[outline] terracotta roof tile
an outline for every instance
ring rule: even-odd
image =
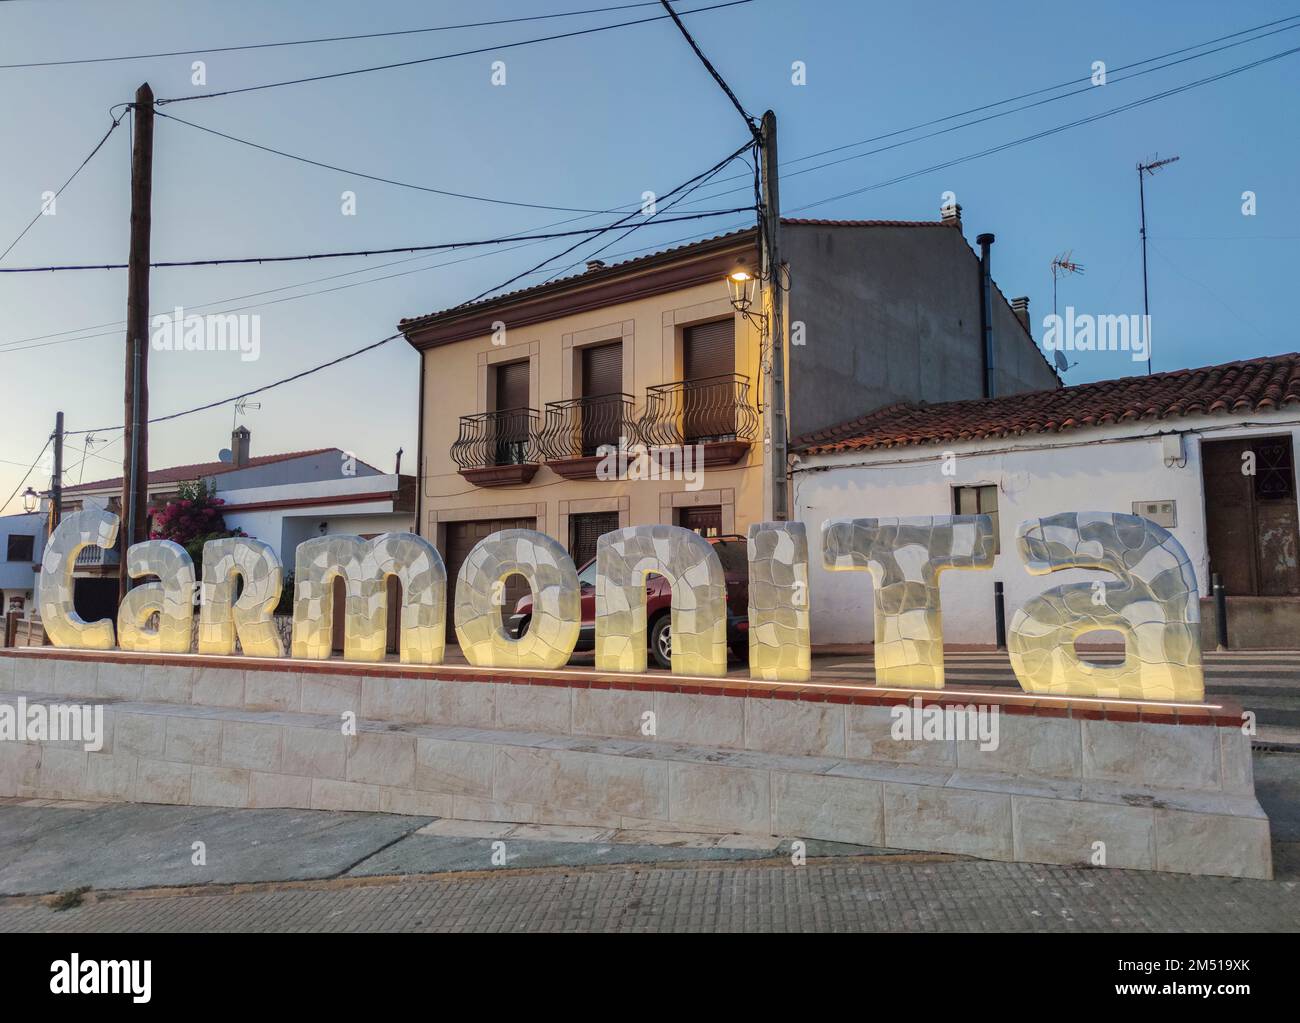
[[[253,457],[241,467],[219,461],[200,463],[150,470],[148,484],[188,482],[241,469],[251,468],[339,450],[335,448],[323,448]],[[121,488],[122,476],[63,488],[64,496],[84,492],[91,492],[108,487]]]
[[[864,416],[796,439],[791,450],[814,454],[1061,432],[1081,428],[1139,421],[1159,421],[1194,415],[1243,414],[1300,405],[1300,352],[1205,367],[1101,381],[996,398],[939,403],[898,403],[872,412]]]

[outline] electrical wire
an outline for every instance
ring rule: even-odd
[[[909,126],[855,142],[842,144],[782,162],[782,177],[789,178],[855,159],[871,156],[963,128],[981,124],[999,117],[1095,90],[1089,77],[1068,81]],[[948,128],[848,157],[819,164],[815,167],[786,172],[785,167],[860,146],[892,138],[974,113],[979,113],[1023,99],[1083,83],[1089,83],[1087,87]],[[1110,71],[1111,75],[1222,41],[1299,19],[1300,15],[1293,16],[1246,29],[1115,68]],[[1257,36],[1129,75],[1108,79],[1108,84],[1118,84],[1142,75],[1262,39],[1281,32],[1300,28],[1300,24],[1292,24]],[[739,191],[737,187],[703,196],[699,201]],[[719,179],[719,184],[742,179],[742,174]]]
[[[732,89],[699,47],[668,0],[660,0],[676,26],[707,71],[715,81],[744,120],[757,141],[759,131],[756,119],[746,111]]]
[[[612,211],[513,201],[458,192],[430,187],[365,173],[326,163],[263,145],[162,112],[157,110],[157,115],[206,133],[268,153],[313,166],[372,181],[432,194],[493,204],[553,211],[598,214]]]
[[[0,255],[0,260],[6,257],[30,230],[45,212],[49,205],[56,200],[100,150],[121,122],[121,117],[113,117],[109,128],[88,154],[48,202],[42,205],[41,209],[23,229],[18,235]]]
[[[531,235],[523,234],[487,239],[379,249],[330,252],[284,256],[265,256],[152,262],[148,265],[153,269],[188,267],[285,263],[340,258],[350,258],[413,252],[434,252],[501,244],[511,241],[530,240],[548,240],[567,237],[597,235],[616,230],[626,221],[626,217],[613,224],[602,227]],[[0,267],[0,273],[8,274],[127,269],[129,264],[67,264],[33,267]],[[679,215],[661,222],[669,223],[727,215],[746,211],[748,207],[734,207],[729,209]]]
[[[13,491],[3,504],[0,504],[0,515],[7,508],[22,487],[40,462],[53,439],[52,435],[47,439],[45,444]]]
[[[272,389],[301,379],[376,349],[404,335],[399,332],[326,362],[260,387],[230,397],[164,416],[150,418],[147,423],[151,425],[158,423],[171,421],[189,415],[219,407],[241,399],[257,395]],[[85,430],[65,431],[65,436],[71,436],[92,433],[105,433],[124,428],[120,426],[108,426]]]
[[[265,43],[189,49],[105,57],[69,59],[0,65],[0,70],[6,70],[104,63],[201,54],[221,53],[404,36],[521,23],[619,11],[656,5],[657,0],[646,1],[590,9],[432,27]]]
[[[488,257],[538,245],[539,241],[518,245],[368,279],[283,297],[265,302],[257,302],[217,310],[221,314],[235,313],[337,292]],[[101,338],[121,336],[121,329],[43,342],[43,338],[60,338],[62,333],[77,333],[77,331],[61,332],[24,339],[43,343],[24,344],[20,341],[11,342],[0,348],[0,355]],[[615,253],[612,258],[622,259],[712,236],[723,235],[746,226],[742,223],[727,225],[719,229],[677,238],[665,242]],[[229,298],[184,308],[191,311],[245,298],[264,295],[367,272],[363,270],[333,275],[306,282]],[[429,257],[417,256],[383,265],[394,266]],[[124,327],[125,321],[109,323],[79,329],[92,330],[100,326]],[[573,269],[579,263],[571,263],[566,269]]]
[[[496,291],[500,290],[531,274],[580,247],[586,239],[581,239],[571,246],[541,262],[528,270],[514,276],[502,283],[479,294],[454,308],[462,308],[477,302]],[[752,142],[747,142],[704,172],[689,179],[668,192],[660,199],[667,199],[697,182],[710,176],[720,168],[725,166],[752,146]],[[611,225],[605,230],[616,230],[638,213],[633,211]],[[658,221],[658,223],[673,223],[682,218],[678,217],[668,218]],[[728,212],[748,212],[744,209],[739,208]]]
[[[1072,128],[1084,125],[1211,83],[1219,81],[1300,52],[1299,46],[1220,73],[1197,80],[1082,118],[1019,138],[1002,144],[936,164],[902,175],[797,207],[790,212],[799,212],[884,187],[1006,150],[1016,146],[1051,136]]]
[[[340,78],[419,65],[466,56],[506,50],[546,42],[578,37],[668,19],[669,15],[665,14],[551,35],[411,60],[274,82],[189,96],[167,98],[155,100],[158,106],[174,103],[221,97]],[[697,8],[682,13],[687,15],[724,9],[753,2],[753,0],[727,0],[710,6]]]

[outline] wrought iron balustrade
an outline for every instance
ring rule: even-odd
[[[545,423],[538,436],[538,446],[547,462],[597,456],[603,446],[631,445],[637,442],[639,430],[634,414],[634,400],[631,395],[616,393],[577,398],[547,404]]]
[[[749,397],[749,378],[736,374],[725,375],[677,382],[648,387],[646,391],[646,406],[640,424],[641,439],[650,446],[721,443],[751,443],[757,431],[758,414]]]
[[[535,409],[517,408],[461,417],[459,435],[450,448],[451,456],[462,472],[509,466],[537,464],[538,460],[537,440],[538,414]]]

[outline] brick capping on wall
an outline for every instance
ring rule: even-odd
[[[919,698],[923,705],[963,706],[975,703],[999,707],[1002,713],[1028,716],[1240,728],[1242,721],[1241,705],[1229,700],[1192,704],[1081,698],[1054,698],[1000,688],[964,685],[937,691],[879,687],[851,679],[827,679],[824,684],[764,682],[732,677],[719,679],[661,674],[610,674],[582,668],[547,671],[476,668],[456,665],[416,666],[331,659],[327,661],[121,652],[83,651],[46,647],[2,649],[0,657],[91,661],[102,663],[153,665],[371,677],[418,678],[448,682],[479,682],[605,690],[622,690],[777,699],[855,705],[895,705]]]

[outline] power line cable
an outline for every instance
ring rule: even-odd
[[[367,280],[292,296],[266,303],[258,303],[222,310],[231,312],[324,294],[433,269],[437,269],[537,245],[540,241],[530,241],[523,244],[510,246],[495,251],[466,256],[399,273],[386,275]],[[378,265],[314,278],[294,284],[237,295],[185,307],[194,310],[304,287],[383,269],[429,258],[426,253]],[[10,351],[24,351],[72,341],[88,340],[118,334],[117,330],[66,339],[64,335],[77,334],[106,327],[125,327],[125,320],[118,320],[14,340],[0,344],[0,354]],[[594,214],[567,218],[541,225],[532,230],[544,230],[587,219]],[[606,213],[615,213],[630,209],[639,209],[639,203],[600,211]],[[65,338],[61,341],[50,341],[48,345],[28,343],[46,341],[51,338]]]
[[[47,438],[46,442],[27,471],[4,503],[0,505],[0,514],[9,505],[40,462],[53,439],[53,436]]]
[[[23,229],[18,235],[0,255],[0,260],[6,257],[30,230],[45,212],[49,205],[56,200],[100,150],[121,122],[121,117],[113,117],[109,128],[88,154],[48,202],[42,205],[41,209]]]
[[[500,290],[531,274],[580,247],[586,239],[581,240],[524,272],[516,275],[504,282],[479,294],[454,308],[462,308],[477,302],[493,292]],[[660,199],[666,199],[699,181],[712,175],[751,147],[752,142],[747,142],[704,172],[689,179],[668,192]],[[616,230],[637,214],[635,210],[610,226],[607,230]],[[680,220],[680,216],[657,221],[661,223],[671,223]],[[742,208],[729,212],[746,212]]]
[[[374,350],[404,335],[399,332],[329,361],[255,389],[176,413],[148,419],[149,425],[166,422],[260,394],[280,386],[296,381]],[[666,199],[715,173],[751,147],[752,143],[748,142],[705,171],[684,182],[665,195]],[[89,430],[65,431],[65,436],[109,432],[122,427],[101,427]],[[523,275],[521,274],[456,307],[460,308],[473,303],[485,295],[505,287]],[[582,244],[581,240],[573,246],[538,265],[534,270],[551,262]],[[602,230],[611,230],[620,225],[634,214],[629,214],[619,224]]]
[[[745,121],[754,137],[758,138],[759,131],[756,119],[746,111],[732,89],[699,47],[668,0],[661,0],[663,6],[700,61]]]
[[[929,139],[1062,99],[1093,91],[1096,87],[1090,85],[1084,88],[971,120],[932,132],[859,153],[793,171],[783,172],[783,178],[788,179],[851,161],[886,152]],[[1177,60],[1112,80],[1111,84],[1117,84],[1143,75],[1264,38],[1281,32],[1300,28],[1300,24],[1295,24],[1244,40]],[[865,144],[869,142],[894,137],[927,125],[917,125],[910,128],[901,129],[870,139],[835,147],[790,162],[798,162]],[[745,190],[741,185],[705,194],[695,201],[702,202]],[[961,115],[951,115],[925,123],[934,125]],[[718,184],[741,179],[744,175],[735,175],[719,180]],[[1013,101],[1007,100],[980,108],[986,109]]]
[[[1220,73],[1197,80],[1088,116],[973,153],[968,154],[902,175],[797,207],[790,212],[799,212],[845,198],[881,188],[933,172],[1000,152],[1016,146],[1051,136],[1072,128],[1084,125],[1211,83],[1227,78],[1300,52],[1300,47],[1295,47]]]
[[[199,48],[105,57],[67,59],[0,65],[0,70],[7,70],[117,62],[157,58],[254,50],[405,36],[564,18],[632,9],[656,5],[657,0],[639,2],[581,10],[421,28],[263,43]]]
[[[157,115],[206,133],[268,153],[313,166],[372,181],[432,194],[493,204],[553,211],[595,214],[614,211],[571,207],[507,200],[435,188],[370,174],[319,161],[263,145],[159,111]]]
[[[284,256],[265,256],[153,262],[149,264],[152,269],[191,267],[282,263],[344,258],[364,257],[399,253],[444,251],[501,244],[511,241],[528,240],[548,240],[567,237],[597,235],[616,230],[626,221],[626,217],[616,223],[602,227],[528,235],[523,234],[487,239],[379,249],[330,252]],[[129,264],[67,264],[32,267],[0,267],[0,273],[8,274],[127,269]],[[727,215],[746,211],[749,207],[736,207],[728,209],[678,215],[661,222],[668,223]]]
[[[785,172],[784,167],[860,146],[892,138],[974,113],[978,113],[1024,99],[1076,85],[1092,82],[1090,76],[1080,79],[1074,79],[919,123],[865,139],[824,149],[782,162],[783,177],[791,177],[845,161],[832,161],[804,170]],[[1300,15],[1295,15],[1259,25],[1111,69],[1111,75],[1219,42],[1299,19]],[[874,155],[915,142],[935,137],[946,132],[934,132],[890,146],[855,155],[852,159]],[[1232,44],[1242,45],[1285,31],[1300,28],[1300,24],[1294,24]],[[1089,84],[1088,88],[1050,98],[1041,102],[1050,102],[1091,91],[1096,87]],[[945,131],[976,125],[1004,114],[999,114],[992,117],[969,121]],[[1190,60],[1220,52],[1232,46],[1224,46],[1185,58]],[[1108,80],[1112,85],[1129,80],[1147,71]],[[727,191],[717,192],[701,197],[700,201],[711,197],[741,190],[735,187]],[[719,184],[742,179],[746,175],[734,175],[718,180]],[[1174,61],[1148,71],[1160,70],[1185,61]],[[1010,113],[1043,104],[1037,103],[1019,107]]]
[[[1097,86],[1089,85],[1070,92],[1050,97],[945,128],[886,146],[789,172],[785,177],[790,178],[850,161],[881,153],[1006,116],[1053,102],[1093,91]],[[1107,80],[1113,85],[1193,60],[1262,39],[1280,32],[1300,29],[1300,22],[1246,40],[1242,40],[1117,78]]]
[[[265,302],[258,302],[217,310],[221,314],[229,314],[318,296],[424,272],[538,245],[541,242],[528,242],[523,244],[411,269],[368,279],[283,297]],[[63,339],[59,333],[39,336],[25,340],[44,342],[23,345],[19,342],[10,342],[0,350],[0,355],[120,335],[120,329]],[[612,257],[621,259],[736,230],[746,226],[741,223],[728,225],[718,229],[676,238],[669,241],[622,251]],[[357,274],[365,271],[351,271],[293,285],[229,298],[184,308],[190,311],[249,297],[255,297]],[[383,265],[394,266],[429,257],[417,256]],[[111,324],[102,324],[96,326],[123,326],[125,321],[115,321]],[[571,269],[579,264],[573,263],[565,268]],[[44,341],[47,337],[61,339]],[[533,271],[529,276],[541,271]]]
[[[150,418],[148,425],[170,421],[189,415],[219,407],[241,399],[260,394],[272,389],[301,379],[376,349],[402,336],[400,332],[367,345],[329,361],[255,389],[220,400],[168,415]],[[90,433],[103,433],[122,429],[122,426],[109,426],[86,430],[65,431],[65,437]]]
[[[795,164],[858,146],[872,143],[969,115],[1075,85],[1091,84],[1091,76],[1085,76],[1003,99],[851,143],[847,143],[791,159],[789,164]],[[1230,39],[1300,19],[1300,14],[1296,14],[1168,52],[1110,69],[1109,75],[1128,70]],[[1192,59],[1220,51],[1216,49],[1195,55]],[[1275,33],[1270,32],[1243,42],[1251,42]],[[1136,76],[1130,75],[1118,80],[1123,81]],[[1300,26],[1288,25],[1283,31]]]
[[[583,36],[667,19],[670,15],[665,14],[551,35],[417,59],[300,78],[188,96],[159,99],[155,102],[159,106],[173,103],[215,98],[281,87],[342,78],[362,74],[408,67],[466,56],[499,51],[558,40]],[[753,2],[753,0],[729,0],[725,2],[681,12],[688,15],[723,9]]]

